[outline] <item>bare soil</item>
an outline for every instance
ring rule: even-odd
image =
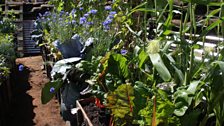
[[[49,81],[47,77],[46,73],[42,68],[43,63],[42,58],[41,56],[31,56],[33,57],[18,58],[16,61],[17,67],[15,71],[13,77],[15,82],[12,86],[13,90],[13,95],[12,99],[11,112],[9,113],[8,126],[65,126],[66,124],[62,119],[60,115],[59,106],[59,102],[55,99],[51,100],[48,104],[44,105],[41,102],[41,90],[45,83]],[[23,71],[18,71],[18,65],[19,65],[22,64],[25,66]]]

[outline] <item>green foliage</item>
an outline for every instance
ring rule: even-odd
[[[12,22],[10,19],[6,18],[4,18],[3,21],[0,21],[0,33],[9,34],[10,34],[14,33],[16,29],[16,25],[13,23]]]
[[[120,54],[114,54],[110,55],[110,57],[108,61],[108,72],[114,75],[116,75],[120,77],[128,78],[129,74],[127,62],[127,59],[123,56]]]
[[[96,0],[86,0],[74,1],[74,4],[69,5],[62,1],[54,1],[56,5],[56,14],[60,15],[62,10],[65,6],[72,6],[77,11],[73,14],[68,12],[63,21],[68,23],[74,20],[78,23],[82,17],[93,9],[98,9],[97,13],[86,18],[87,22],[93,21],[94,25],[84,25],[77,23],[73,26],[58,27],[59,20],[55,25],[52,19],[44,28],[46,32],[45,37],[48,42],[58,39],[65,40],[69,38],[67,35],[75,33],[79,34],[82,38],[84,42],[90,38],[94,41],[91,49],[87,55],[87,58],[75,66],[81,71],[89,74],[88,83],[92,85],[93,91],[96,96],[107,100],[107,108],[111,109],[111,114],[114,118],[114,125],[138,125],[143,126],[148,125],[152,125],[152,117],[156,116],[156,124],[160,126],[198,126],[196,125],[205,126],[212,115],[216,120],[216,126],[221,126],[224,122],[224,101],[222,98],[224,95],[224,67],[223,58],[224,56],[223,43],[219,43],[217,49],[207,47],[205,43],[205,36],[214,29],[217,33],[217,36],[223,36],[223,0],[218,0],[214,1],[208,0],[150,0],[136,1],[132,0],[127,2],[116,0],[109,4],[104,0],[100,1]],[[109,26],[110,30],[105,30],[104,21],[108,19],[108,11],[103,10],[105,5],[111,5],[113,11],[118,13],[114,15],[114,19]],[[207,6],[205,16],[198,15],[196,12],[200,6]],[[198,55],[195,50],[203,50],[204,54]],[[128,52],[125,54],[119,54],[122,48]],[[153,107],[157,109],[153,113]],[[201,60],[196,59],[199,55]],[[69,70],[74,68],[70,65]],[[175,25],[177,18],[179,22]],[[67,78],[57,77],[65,80]],[[74,78],[78,78],[79,73]],[[72,9],[68,7],[69,11]]]
[[[13,40],[14,39],[12,35],[11,35],[14,31],[15,30],[15,26],[11,21],[7,19],[7,20],[0,21],[0,85],[9,77],[10,73],[10,69],[14,67],[15,63],[16,55],[14,47]]]
[[[63,83],[63,81],[59,79],[57,80],[48,82],[48,84],[47,82],[41,92],[41,100],[42,104],[46,104],[47,103],[54,97],[61,87]],[[52,92],[51,90],[52,88]]]
[[[127,122],[132,120],[122,120],[120,123],[120,119],[126,118],[130,118],[132,116],[134,103],[133,100],[135,99],[134,94],[134,90],[132,86],[128,84],[123,84],[119,86],[118,87],[114,92],[109,92],[109,93],[107,97],[108,104],[107,102],[107,107],[111,109],[112,113],[111,114],[115,117],[116,125],[123,125],[127,123],[129,123]]]
[[[2,55],[0,55],[0,86],[4,80],[4,78],[5,80],[7,76],[8,77],[10,73],[10,68],[6,66],[8,66],[8,65],[6,61],[6,58]]]

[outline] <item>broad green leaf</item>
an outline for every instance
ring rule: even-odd
[[[201,81],[194,81],[192,82],[191,82],[187,90],[188,91],[192,94],[195,94],[197,87],[200,82]]]
[[[159,53],[154,53],[156,54],[149,54],[150,59],[153,65],[159,74],[161,78],[165,81],[169,81],[171,78],[170,72],[169,71],[164,64],[162,60],[162,58],[161,58]]]
[[[157,101],[157,106],[156,115],[157,125],[162,124],[165,122],[170,122],[168,121],[171,117],[171,116],[173,113],[175,109],[175,105],[169,100],[168,95],[165,91],[161,90],[158,90]]]
[[[178,116],[183,116],[187,110],[189,105],[188,102],[189,98],[188,96],[189,92],[185,90],[177,90],[179,91],[175,92],[174,96],[175,100],[175,107],[174,114]]]
[[[49,102],[55,95],[58,91],[62,85],[63,84],[62,80],[57,80],[55,81],[49,82],[45,84],[44,88],[42,88],[41,96],[41,100],[42,104],[45,104]]]
[[[142,66],[148,58],[148,57],[147,53],[143,50],[142,50],[138,57],[140,62],[139,63],[139,68],[142,68]]]
[[[125,57],[120,54],[111,54],[108,61],[108,72],[115,75],[122,76],[125,78],[127,78],[129,75],[128,69],[127,60]]]
[[[189,96],[191,95],[194,95],[196,91],[198,85],[200,81],[195,81],[191,82],[187,90],[184,89],[176,91],[174,95],[175,103],[175,109],[174,114],[176,114],[178,116],[183,116],[187,110],[190,105],[191,105],[192,101],[193,98]]]
[[[170,63],[171,61],[171,66],[175,69],[175,73],[176,73],[181,83],[182,85],[184,81],[184,76],[183,72],[174,65],[175,63],[175,61],[171,55],[167,54],[164,55],[169,59]]]
[[[112,115],[116,118],[123,118],[127,115],[132,116],[133,109],[135,96],[134,95],[134,89],[131,85],[125,84],[123,84],[119,86],[114,92],[110,92],[107,97],[107,107],[111,109],[112,113]]]

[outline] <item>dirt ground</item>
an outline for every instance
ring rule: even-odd
[[[33,56],[31,57],[19,58],[16,60],[17,68],[14,75],[15,82],[12,87],[13,89],[12,106],[10,114],[9,121],[8,119],[9,125],[7,126],[66,126],[65,122],[62,119],[60,115],[59,109],[59,105],[56,99],[51,100],[48,104],[45,105],[41,104],[41,89],[44,85],[44,84],[50,80],[47,77],[46,73],[42,68],[43,63],[42,58],[41,56]],[[18,71],[18,65],[22,63],[25,67],[23,71]]]

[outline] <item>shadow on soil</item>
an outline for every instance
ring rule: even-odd
[[[34,116],[35,118],[35,114],[33,111],[34,107],[32,103],[33,99],[31,96],[26,93],[27,91],[31,89],[31,87],[28,81],[30,72],[28,68],[24,67],[23,71],[19,71],[18,68],[18,64],[16,68],[14,75],[13,73],[14,82],[12,86],[12,90],[13,94],[10,112],[9,111],[8,125],[6,126],[32,126],[36,124],[33,121]]]

